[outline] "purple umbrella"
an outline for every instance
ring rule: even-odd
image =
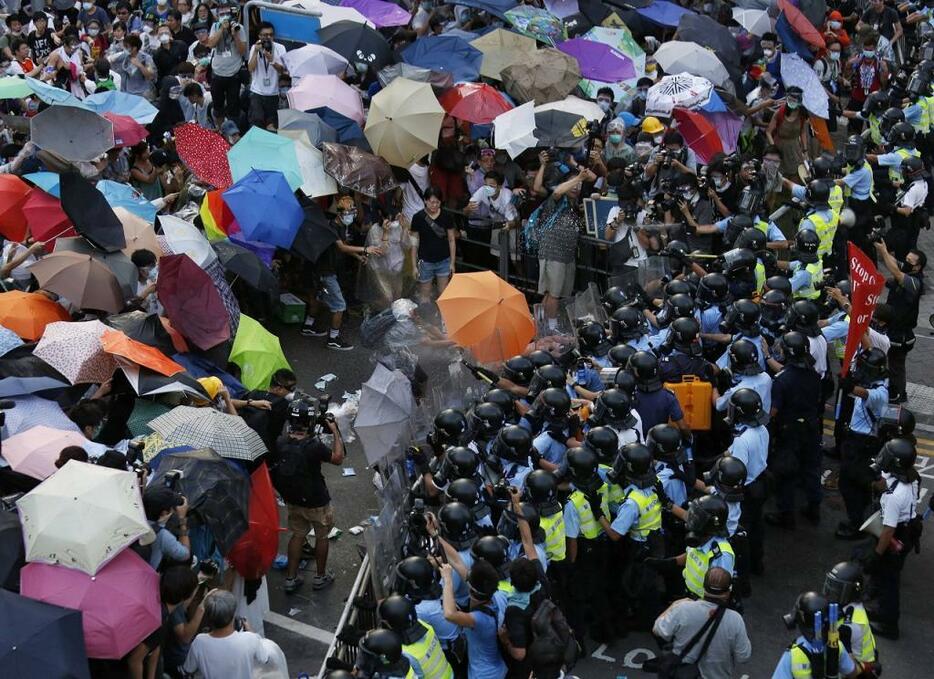
[[[636,8],[636,12],[643,17],[653,22],[664,26],[677,27],[679,24],[681,16],[685,14],[695,14],[690,10],[665,0],[656,0],[650,5],[643,8]]]
[[[574,38],[557,44],[557,49],[573,57],[578,61],[583,78],[603,82],[617,82],[635,77],[636,73],[632,60],[617,49],[605,44],[580,38]]]
[[[702,112],[702,115],[713,124],[721,140],[724,152],[729,155],[737,149],[739,136],[743,123],[743,119],[730,112]]]
[[[379,0],[341,0],[340,6],[352,8],[358,11],[378,28],[402,26],[407,26],[411,19],[411,14],[396,4]]]

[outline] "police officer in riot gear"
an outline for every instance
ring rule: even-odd
[[[761,312],[759,306],[749,299],[738,299],[729,308],[721,324],[721,332],[728,337],[730,343],[743,339],[747,340],[757,347],[761,344],[760,340],[761,330],[759,321]],[[717,360],[716,365],[720,368],[727,368],[729,364],[729,353],[725,350]],[[760,351],[757,360],[761,368],[765,370],[765,359]]]
[[[492,388],[483,395],[483,402],[496,404],[503,412],[506,424],[516,424],[519,419],[519,414],[516,408],[516,400],[507,390],[499,388]]]
[[[782,617],[788,629],[797,629],[800,634],[797,638],[782,655],[773,674],[773,678],[816,679],[828,676],[827,670],[832,669],[839,672],[839,676],[850,677],[854,675],[856,667],[854,662],[843,646],[833,649],[828,646],[827,639],[830,622],[830,606],[828,600],[822,595],[812,591],[798,595],[793,611]]]
[[[402,647],[403,643],[401,637],[394,631],[387,629],[374,629],[366,633],[359,641],[356,662],[354,669],[354,676],[363,679],[406,679],[411,676],[410,662],[403,654]]]
[[[428,436],[428,442],[433,448],[436,455],[440,455],[447,447],[462,444],[467,431],[467,419],[463,412],[457,409],[451,408],[440,411],[434,418],[433,429]]]
[[[395,569],[393,591],[404,596],[414,603],[418,618],[431,625],[441,642],[443,648],[451,663],[457,665],[462,661],[457,658],[459,644],[463,638],[458,627],[444,618],[441,600],[441,586],[439,574],[427,559],[421,556],[409,556],[398,563]],[[460,649],[460,656],[463,657],[463,649]]]
[[[779,289],[769,289],[760,297],[760,324],[762,336],[766,338],[769,345],[773,345],[782,333],[786,315],[791,302],[788,294]],[[772,277],[779,278],[787,282],[789,281],[783,277]]]
[[[505,424],[505,415],[499,405],[489,402],[481,402],[472,409],[469,416],[470,428],[470,439],[468,446],[475,450],[484,457],[489,453],[493,440],[498,432]]]
[[[489,533],[495,531],[491,516],[491,508],[487,501],[482,487],[472,480],[465,478],[460,478],[449,483],[445,491],[445,498],[447,502],[460,502],[470,509],[477,531],[481,533]]]
[[[579,428],[579,422],[577,416],[570,416],[571,401],[566,391],[555,388],[548,388],[541,393],[540,401],[536,406],[537,413],[541,418],[543,424],[539,434],[533,439],[533,446],[540,456],[539,465],[546,469],[553,470],[562,465],[569,441]]]
[[[663,387],[657,358],[653,353],[639,351],[630,358],[628,369],[634,374],[637,385],[635,407],[642,420],[643,434],[657,424],[671,421],[684,431],[689,431],[680,404],[672,391]]]
[[[841,620],[839,632],[841,641],[856,663],[860,678],[877,677],[881,671],[881,666],[878,661],[878,654],[868,615],[863,603],[864,585],[863,569],[860,563],[855,561],[844,561],[837,564],[826,574],[822,594],[831,603],[836,603],[840,607],[839,616]]]
[[[819,309],[816,303],[812,300],[801,299],[793,302],[789,308],[785,322],[786,331],[797,331],[808,337],[809,351],[814,360],[814,370],[823,378],[827,373],[827,341],[819,327]],[[781,364],[770,356],[769,367],[776,371],[781,369]]]
[[[633,306],[625,306],[615,310],[610,319],[610,328],[613,341],[618,344],[626,344],[641,350],[649,350],[651,346],[648,321],[642,311]]]
[[[603,428],[607,427],[612,429],[617,438],[617,448],[621,448],[626,443],[642,441],[642,424],[638,413],[633,410],[631,397],[624,391],[612,388],[604,391],[595,401],[592,414],[588,420],[588,426]]]
[[[697,306],[695,316],[699,324],[699,335],[701,340],[705,358],[711,360],[719,356],[720,350],[717,336],[721,333],[720,326],[728,304],[730,300],[728,281],[722,273],[708,273],[700,278],[696,295]]]
[[[609,367],[609,362],[606,355],[612,345],[608,340],[605,328],[601,324],[594,321],[589,321],[578,328],[577,333],[580,351],[584,355],[591,358],[599,367]]]
[[[792,261],[779,263],[780,267],[788,270],[790,274],[790,282],[794,299],[802,299],[817,300],[820,296],[820,288],[823,278],[823,267],[819,251],[821,243],[818,232],[807,229],[797,231]]]
[[[499,477],[511,486],[522,489],[525,477],[532,471],[533,463],[531,459],[533,451],[531,434],[521,427],[513,425],[507,425],[498,432],[491,448],[491,452],[499,461]]]
[[[402,642],[402,653],[409,662],[413,672],[428,679],[453,679],[454,675],[453,670],[446,657],[439,639],[431,625],[418,619],[415,605],[405,597],[395,594],[382,601],[379,607],[379,615],[383,624],[398,635]]]
[[[714,367],[702,357],[702,347],[699,339],[700,331],[700,325],[694,317],[685,317],[677,319],[672,323],[668,341],[661,349],[661,356],[659,362],[659,371],[663,383],[674,383],[683,381],[684,375],[691,375],[700,380],[709,381],[713,378]]]
[[[758,346],[749,340],[739,339],[729,346],[728,353],[729,369],[721,370],[718,376],[717,383],[712,395],[715,407],[718,411],[723,412],[727,410],[730,398],[735,391],[745,388],[754,390],[760,397],[764,411],[768,412],[771,406],[772,379],[761,367],[759,359],[762,354],[761,341]]]

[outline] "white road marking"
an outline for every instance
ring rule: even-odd
[[[301,636],[328,645],[332,642],[334,635],[332,632],[301,622],[287,616],[272,611],[268,611],[264,617],[264,621]]]
[[[612,663],[615,662],[615,658],[604,655],[603,652],[607,650],[607,644],[602,644],[597,647],[591,655],[592,658]]]
[[[628,652],[624,658],[623,663],[625,667],[635,669],[642,669],[644,662],[649,659],[656,658],[655,653],[649,649],[641,648],[637,648]],[[637,662],[636,658],[641,655],[646,656]]]

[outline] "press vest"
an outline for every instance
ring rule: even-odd
[[[711,560],[726,552],[735,558],[734,550],[726,538],[715,538],[713,544],[709,550],[705,551],[692,547],[687,548],[685,565],[683,571],[683,577],[688,590],[700,599],[704,597],[704,581]]]
[[[903,162],[910,157],[920,157],[920,152],[915,149],[898,148],[893,152],[900,156]],[[892,183],[904,180],[900,167],[888,167],[888,178]]]
[[[805,270],[809,273],[810,277],[808,284],[795,291],[794,296],[795,299],[817,299],[820,294],[819,290],[815,287],[815,282],[821,280],[823,273],[823,267],[820,259],[816,262],[805,265]]]
[[[807,654],[802,648],[796,644],[791,646],[790,650],[791,666],[791,671],[793,679],[811,679],[815,676],[812,673],[810,659]],[[823,667],[819,673],[820,678],[824,676]],[[838,648],[838,654],[841,649]]]
[[[580,527],[580,534],[587,539],[595,539],[601,535],[604,531],[599,522],[595,519],[589,503],[584,493],[579,490],[575,489],[568,498],[577,511]],[[598,491],[603,498],[603,503],[605,503],[606,485],[604,484]]]
[[[630,491],[625,494],[623,501],[630,500],[637,505],[639,513],[638,521],[630,527],[629,535],[640,540],[645,540],[650,532],[661,528],[661,505],[654,491],[647,495],[641,492]]]
[[[453,679],[454,674],[439,642],[436,634],[431,626],[423,621],[419,620],[419,624],[425,628],[426,634],[419,640],[411,644],[405,644],[402,648],[404,653],[417,661],[423,671],[425,679]],[[410,676],[415,676],[410,669]]]
[[[566,540],[564,516],[562,511],[559,511],[550,516],[540,518],[540,526],[543,530],[545,534],[545,551],[549,561],[563,561],[566,557]]]

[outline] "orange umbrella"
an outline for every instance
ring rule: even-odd
[[[164,328],[168,333],[172,343],[178,353],[190,353],[190,348],[185,339],[171,324],[170,320],[166,317],[160,315],[159,320]]]
[[[108,329],[103,334],[101,341],[102,346],[105,352],[127,359],[138,365],[148,368],[166,376],[171,376],[184,370],[183,366],[168,358],[156,348],[137,341],[130,338],[122,332]]]
[[[31,187],[16,175],[4,174],[0,176],[0,234],[10,240],[21,242],[25,239],[27,224],[22,208],[27,198]]]
[[[535,333],[535,324],[523,294],[490,271],[473,273],[459,273],[454,275],[450,283],[437,300],[438,305],[450,339],[471,350],[477,360],[484,362],[500,361],[522,352]]]
[[[70,321],[70,315],[63,307],[41,294],[16,291],[0,293],[0,324],[16,333],[23,339],[29,341],[35,341],[40,338],[48,324],[57,321]]]

